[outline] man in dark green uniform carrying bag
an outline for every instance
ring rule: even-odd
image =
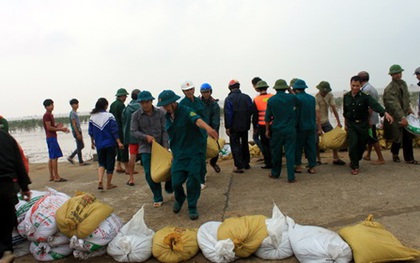
[[[165,90],[158,95],[158,107],[163,107],[166,111],[166,129],[169,136],[170,148],[173,154],[173,160],[171,170],[173,191],[174,189],[175,202],[173,208],[173,213],[179,213],[185,200],[187,199],[189,216],[191,220],[196,220],[199,216],[197,209],[197,202],[200,196],[201,191],[200,182],[200,176],[201,168],[205,159],[205,149],[202,147],[197,147],[197,145],[201,145],[205,142],[206,138],[200,130],[200,128],[205,129],[208,135],[217,140],[218,138],[218,133],[203,121],[200,116],[195,113],[191,108],[181,105],[176,102],[180,97],[170,90]],[[183,185],[186,181],[187,195],[184,193]]]
[[[356,175],[359,173],[359,162],[362,157],[366,147],[368,137],[369,123],[369,109],[379,113],[381,117],[385,115],[386,120],[392,123],[393,119],[378,102],[369,95],[360,91],[363,82],[359,76],[353,76],[350,81],[351,91],[345,94],[343,100],[343,113],[345,120],[345,125],[347,132],[347,136],[349,151],[348,151],[350,160],[351,174]]]

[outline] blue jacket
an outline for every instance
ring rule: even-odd
[[[247,95],[243,93],[238,89],[233,89],[226,99],[224,104],[224,108],[225,128],[234,131],[247,131],[250,129],[252,109],[252,99]]]
[[[94,114],[92,114],[89,121],[88,133],[94,139],[97,150],[109,147],[114,147],[117,145],[116,140],[119,138],[118,133],[118,126],[114,116],[110,113],[104,111]]]

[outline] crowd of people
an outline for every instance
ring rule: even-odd
[[[276,81],[273,87],[277,94],[268,93],[269,84],[257,76],[250,81],[258,94],[254,99],[241,91],[239,80],[232,80],[228,83],[229,93],[224,102],[224,122],[226,133],[229,137],[234,166],[233,172],[240,174],[251,168],[248,132],[253,128],[253,139],[263,154],[261,169],[269,169],[268,178],[278,179],[282,173],[282,158],[285,154],[287,179],[289,183],[297,182],[295,174],[303,172],[302,156],[308,160],[307,172],[314,175],[316,167],[322,163],[320,156],[319,137],[322,133],[330,131],[334,128],[329,121],[329,112],[333,112],[338,127],[346,129],[351,175],[360,174],[360,159],[371,160],[371,149],[376,151],[378,158],[373,164],[385,164],[376,133],[376,127],[380,120],[379,115],[384,117],[385,138],[392,141],[392,161],[400,163],[399,148],[403,148],[404,161],[408,164],[420,164],[413,156],[412,136],[405,128],[408,124],[406,116],[414,113],[410,105],[407,83],[402,78],[403,68],[398,65],[392,65],[389,70],[391,81],[384,91],[383,100],[384,108],[379,104],[377,91],[369,82],[369,73],[363,70],[349,80],[350,91],[343,96],[343,115],[345,122],[341,123],[330,84],[323,80],[315,87],[320,91],[314,96],[304,92],[308,87],[303,79],[293,78],[289,84],[282,78]],[[155,99],[150,91],[132,90],[130,103],[126,106],[125,102],[129,94],[125,88],[118,89],[108,111],[109,104],[107,98],[99,98],[90,114],[88,133],[91,139],[91,148],[97,150],[98,162],[98,190],[117,188],[112,182],[113,172],[126,173],[128,177],[127,186],[135,186],[135,163],[139,158],[143,166],[146,181],[153,195],[153,207],[160,207],[163,203],[161,183],[153,182],[151,175],[151,147],[153,140],[171,151],[173,156],[170,181],[166,182],[164,188],[167,193],[174,193],[173,213],[179,213],[186,200],[190,220],[199,219],[197,205],[201,192],[206,186],[206,151],[208,136],[217,141],[219,134],[221,114],[218,100],[212,97],[212,85],[204,82],[200,87],[201,96],[195,97],[195,85],[189,80],[180,85],[184,99],[171,90],[164,90],[158,95],[157,104],[153,105]],[[8,122],[0,116],[0,189],[0,204],[7,209],[1,220],[3,226],[0,241],[1,257],[9,257],[11,249],[11,232],[16,223],[14,206],[17,202],[15,188],[11,185],[17,183],[25,199],[30,199],[28,172],[25,168],[18,144],[8,133]],[[75,164],[73,160],[77,154],[79,166],[88,165],[81,156],[84,145],[78,112],[79,101],[75,99],[70,100],[71,110],[69,117],[70,129],[54,121],[54,100],[46,99],[43,103],[46,110],[43,119],[49,155],[48,165],[51,182],[67,182],[58,172],[58,159],[63,155],[57,140],[57,132],[73,133],[77,147],[67,159],[70,163]],[[208,162],[218,174],[221,170],[217,155]],[[337,150],[333,150],[333,165],[346,165],[339,157]],[[420,67],[414,73],[420,82]],[[102,180],[106,173],[106,185]]]

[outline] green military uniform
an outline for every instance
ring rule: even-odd
[[[109,112],[113,114],[116,120],[118,126],[118,130],[119,138],[124,145],[124,149],[118,149],[117,156],[117,161],[124,162],[128,162],[129,157],[128,154],[128,149],[127,144],[124,144],[124,135],[123,128],[122,113],[125,108],[125,106],[124,102],[123,102],[117,98],[111,105],[110,108]]]
[[[271,176],[277,178],[281,175],[282,161],[282,150],[284,145],[287,165],[288,182],[291,182],[295,180],[294,168],[295,162],[296,136],[297,113],[295,108],[299,107],[299,102],[295,95],[286,93],[283,91],[278,91],[276,95],[272,96],[268,101],[265,117],[265,122],[268,123],[272,122],[271,127],[271,132],[270,145],[272,156],[272,163],[273,167],[271,171]]]
[[[123,132],[123,140],[124,138],[123,144],[127,145],[130,144],[138,144],[139,140],[131,135],[130,128],[131,130],[131,118],[133,113],[137,111],[140,107],[139,101],[138,103],[137,100],[133,100],[123,109],[122,114]]]
[[[201,190],[200,184],[202,168],[205,163],[205,147],[197,147],[197,145],[202,145],[206,143],[206,138],[201,130],[195,123],[200,117],[190,108],[179,104],[174,113],[174,119],[172,119],[170,114],[166,113],[166,130],[168,131],[170,146],[173,155],[173,159],[171,171],[172,177],[172,184],[176,201],[180,208],[184,202],[186,198],[188,202],[189,215],[198,215],[197,208],[197,203],[200,196]],[[184,193],[183,185],[186,181],[187,195]]]
[[[349,150],[349,156],[351,163],[351,169],[359,169],[359,162],[362,157],[366,147],[368,137],[369,123],[369,108],[383,116],[385,113],[385,109],[374,99],[369,95],[360,91],[354,96],[352,96],[351,92],[346,93],[343,98],[343,114],[346,121],[348,146]]]
[[[189,99],[191,98],[186,97],[182,99],[179,103],[179,105],[182,105],[188,107],[192,109],[207,123],[209,123],[207,118],[205,114],[205,106],[203,101],[198,98],[194,96],[194,100]],[[202,169],[200,173],[201,177],[200,180],[200,184],[205,184],[205,177],[207,172],[206,165],[206,154],[204,154],[204,161],[201,168]],[[207,143],[207,134],[205,130],[201,129],[200,129],[202,133],[205,138],[204,144],[201,146],[205,149],[204,153],[206,153]]]

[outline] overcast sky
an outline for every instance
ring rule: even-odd
[[[42,115],[45,110],[42,105],[43,99],[50,98],[55,102],[54,115],[66,114],[70,111],[69,100],[74,97],[79,99],[81,113],[90,111],[99,97],[105,97],[112,103],[117,88],[149,90],[156,98],[163,89],[172,89],[181,96],[180,83],[190,79],[198,88],[204,81],[212,84],[214,97],[224,99],[228,92],[227,84],[232,79],[240,80],[242,91],[254,98],[256,94],[249,83],[253,77],[258,76],[267,81],[271,88],[277,79],[282,78],[289,82],[292,77],[303,78],[310,87],[309,93],[317,92],[315,86],[322,80],[329,81],[334,91],[339,92],[349,89],[349,78],[364,69],[371,74],[371,83],[378,88],[384,88],[390,80],[388,69],[393,64],[399,64],[405,69],[403,77],[409,85],[417,82],[413,75],[414,69],[420,65],[420,45],[419,22],[420,0],[354,0],[350,1],[324,0],[225,0],[167,0],[135,0],[130,1],[114,0],[31,1],[27,0],[12,1],[0,0],[0,81],[1,93],[0,114],[7,118]]]

